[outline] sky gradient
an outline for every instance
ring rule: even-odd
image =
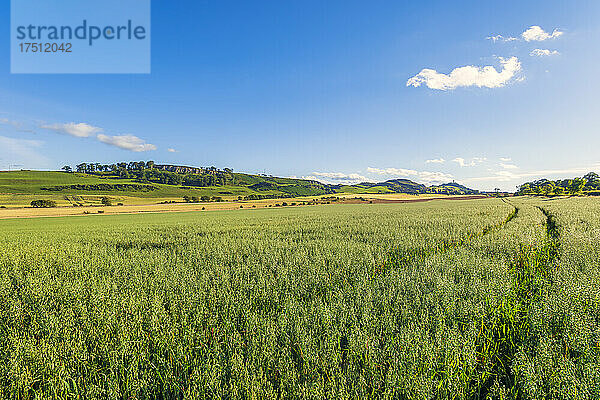
[[[152,1],[152,65],[150,74],[10,74],[10,33],[7,27],[2,34],[0,68],[0,169],[57,169],[68,163],[143,160],[184,165],[230,167],[236,171],[313,178],[328,182],[381,181],[394,178],[406,178],[429,184],[455,180],[476,189],[514,190],[516,185],[532,179],[581,176],[590,171],[600,172],[600,115],[596,98],[600,90],[599,1],[506,1],[499,3],[472,1],[397,2],[319,1],[288,2],[194,1]],[[9,3],[0,5],[0,17],[8,24],[10,17]]]

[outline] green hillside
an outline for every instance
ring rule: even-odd
[[[427,186],[405,179],[396,179],[378,183],[363,183],[355,185],[334,186],[338,192],[344,192],[360,194],[363,193],[393,193],[422,194],[436,194],[459,195],[465,195],[476,194],[479,192],[456,183],[449,183],[436,186]]]
[[[477,192],[455,183],[429,187],[406,179],[396,179],[378,183],[363,183],[355,185],[330,185],[310,180],[238,173],[234,173],[231,169],[223,169],[166,165],[156,165],[152,162],[105,164],[81,164],[76,167],[76,172],[72,172],[70,168],[64,167],[65,171],[24,171],[0,172],[0,205],[20,205],[27,204],[34,199],[46,199],[56,201],[59,205],[82,204],[93,204],[99,202],[102,196],[108,196],[117,201],[135,202],[135,199],[153,199],[157,201],[180,201],[186,196],[209,201],[235,200],[239,199],[250,200],[304,196],[317,196],[341,193],[361,194],[390,193],[425,194],[473,194]]]

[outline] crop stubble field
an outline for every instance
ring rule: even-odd
[[[479,399],[488,398],[600,398],[600,274],[598,269],[600,234],[600,204],[596,199],[578,198],[551,200],[513,198],[379,205],[349,205],[145,215],[113,215],[0,221],[0,398],[406,398]]]

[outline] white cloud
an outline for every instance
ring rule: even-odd
[[[62,124],[58,123],[47,125],[49,124],[44,124],[39,127],[58,132],[67,134],[72,136],[81,138],[88,137],[92,136],[103,131],[102,128],[92,126],[86,123],[76,123],[72,122]]]
[[[302,179],[306,179],[319,181],[324,183],[333,184],[339,184],[350,185],[365,182],[372,181],[366,177],[356,173],[352,173],[348,174],[336,172],[313,172],[313,175],[309,176],[303,176]]]
[[[437,159],[432,159],[426,160],[426,163],[434,163],[441,164],[445,162],[445,159],[441,158]]]
[[[540,26],[534,25],[529,28],[520,35],[526,42],[533,41],[542,41],[555,38],[561,36],[564,32],[560,31],[556,29],[550,34],[544,31]]]
[[[518,166],[517,166],[513,164],[500,163],[500,166],[505,169],[518,169]]]
[[[473,86],[491,88],[496,88],[505,86],[521,69],[521,64],[517,57],[512,57],[507,59],[500,58],[500,62],[503,68],[499,73],[493,66],[476,67],[478,66],[467,66],[456,68],[448,75],[439,73],[435,70],[429,69],[424,69],[418,74],[407,81],[406,85],[411,86],[418,87],[424,84],[430,89],[443,90],[452,90],[461,87],[468,87]]]
[[[530,56],[542,57],[547,56],[556,55],[560,55],[560,53],[559,52],[555,50],[543,49],[535,49],[530,52]]]
[[[560,175],[570,175],[583,174],[600,168],[600,163],[596,163],[589,166],[583,167],[577,167],[561,169],[557,169],[541,170],[520,172],[516,172],[505,170],[494,172],[492,176],[475,177],[464,179],[465,182],[474,182],[483,181],[502,182],[519,181],[520,184],[522,180],[532,178],[536,179],[543,178],[548,178],[550,179],[555,178]]]
[[[465,159],[460,157],[458,157],[454,159],[451,161],[458,163],[460,167],[470,166],[474,166],[474,163],[467,164],[465,161]]]
[[[155,145],[147,143],[142,139],[133,135],[125,135],[111,136],[102,134],[98,134],[97,138],[100,142],[117,147],[122,149],[129,150],[135,152],[142,152],[156,150],[157,148]]]
[[[447,182],[453,179],[453,176],[449,174],[439,172],[421,171],[399,168],[378,168],[368,167],[366,172],[379,175],[386,175],[390,177],[397,177],[414,179],[422,183],[430,184],[435,183],[442,183]]]
[[[412,175],[416,175],[418,173],[416,170],[412,170],[400,168],[388,168],[382,169],[378,168],[368,167],[366,171],[373,174],[384,175],[392,175],[396,176],[407,177]]]
[[[505,162],[509,162],[513,160],[509,157],[502,157],[501,156],[500,161]]]
[[[500,41],[505,42],[516,41],[519,39],[515,37],[505,37],[501,35],[496,35],[492,36],[486,37],[487,40],[491,40],[495,42]]]
[[[474,157],[469,161],[468,161],[461,157],[458,157],[454,159],[453,158],[452,162],[456,162],[460,167],[472,167],[478,164],[480,164],[486,161],[488,159],[484,157]]]
[[[418,173],[418,180],[423,183],[429,184],[438,183],[446,183],[454,178],[452,175],[444,173],[438,172],[434,172],[422,171]]]
[[[179,152],[177,150],[172,148],[168,148],[167,151],[171,153],[175,153]]]

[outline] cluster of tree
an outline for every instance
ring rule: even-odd
[[[147,192],[152,191],[157,189],[156,187],[151,185],[131,184],[106,184],[81,184],[65,185],[46,187],[42,187],[41,190],[52,191],[72,190],[93,191],[136,191]]]
[[[197,168],[185,167],[180,167],[181,171],[194,171],[191,173],[172,172],[179,171],[175,166],[163,165],[157,165],[152,161],[126,162],[110,164],[90,163],[83,163],[76,165],[75,172],[125,179],[133,179],[144,183],[148,182],[180,186],[202,187],[231,185],[235,185],[235,176],[232,169],[228,168],[221,170],[214,167]],[[70,166],[65,166],[61,169],[67,172],[74,172]]]
[[[117,172],[121,170],[128,171],[139,171],[147,169],[153,169],[155,165],[154,161],[141,161],[137,162],[133,162],[125,163],[125,162],[109,164],[91,163],[81,163],[76,166],[76,172],[91,174],[96,174],[104,172],[110,173],[113,172]],[[73,172],[72,167],[67,165],[61,168],[66,172]]]
[[[35,200],[30,203],[32,207],[37,208],[52,208],[57,206],[56,202],[51,200]]]
[[[290,194],[251,194],[246,196],[245,197],[244,195],[243,200],[256,200],[271,199],[282,198],[295,197],[294,195]],[[240,197],[237,199],[242,200]]]
[[[187,203],[210,202],[209,201],[221,202],[224,201],[222,197],[216,196],[212,196],[212,197],[204,195],[204,196],[199,197],[195,196],[191,196],[185,195],[184,197],[183,195],[183,200]]]
[[[514,195],[542,195],[546,196],[551,195],[573,195],[600,190],[600,177],[595,172],[590,172],[584,176],[570,179],[557,180],[553,181],[546,179],[537,180],[532,182],[527,182],[517,187],[517,191]]]

